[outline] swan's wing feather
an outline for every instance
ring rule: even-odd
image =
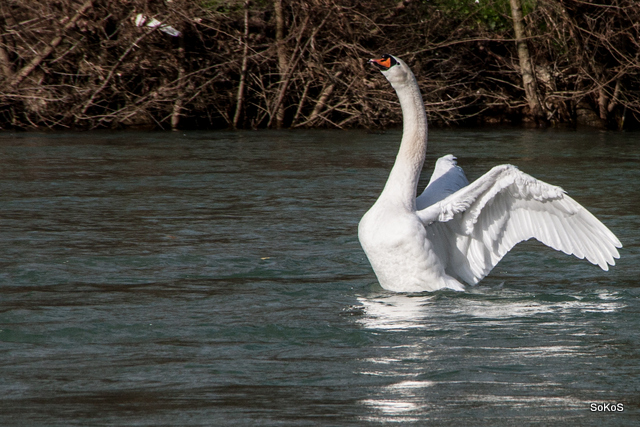
[[[457,191],[461,188],[469,184],[463,170],[457,165],[456,158],[450,154],[437,159],[434,171],[427,186],[421,195],[416,198],[416,208],[420,210],[432,205]]]
[[[487,275],[509,250],[519,242],[534,238],[555,249],[587,260],[606,271],[619,255],[617,249],[622,246],[613,233],[589,212],[567,195],[560,187],[549,185],[522,172],[512,165],[502,165],[494,168],[477,180],[433,205],[419,211],[418,215],[430,232],[434,247],[441,246],[439,257],[447,260],[447,273],[474,285]]]

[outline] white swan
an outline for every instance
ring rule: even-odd
[[[619,255],[620,242],[611,231],[559,187],[542,182],[509,165],[496,166],[470,185],[461,168],[456,165],[455,157],[448,155],[439,159],[429,183],[422,194],[416,198],[419,176],[424,162],[427,142],[427,124],[424,106],[417,82],[412,72],[403,61],[390,55],[368,61],[379,67],[398,95],[403,115],[403,136],[397,157],[381,195],[359,223],[358,233],[361,244],[383,288],[399,292],[433,291],[444,288],[464,291],[463,282],[473,285],[482,280],[515,244],[534,237],[548,246],[596,264],[606,271]]]

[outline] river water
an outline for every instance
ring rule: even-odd
[[[640,133],[505,129],[501,130],[432,130],[423,184],[436,158],[453,152],[471,180],[498,164],[511,163],[539,178],[562,187],[599,218],[624,242],[619,263],[608,272],[533,242],[518,245],[483,282],[463,293],[394,294],[381,289],[357,241],[357,223],[382,189],[399,144],[400,132],[331,131],[139,133],[2,133],[0,141],[0,426],[135,426],[372,425],[385,424],[418,425],[630,425],[640,419],[640,267]]]

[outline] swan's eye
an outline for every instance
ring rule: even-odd
[[[373,64],[384,70],[388,69],[397,64],[397,62],[394,57],[388,54],[384,54],[381,59],[373,59],[369,60],[369,63]]]

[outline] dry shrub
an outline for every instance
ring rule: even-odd
[[[431,121],[439,124],[517,122],[529,119],[508,16],[503,1],[466,2],[457,0],[356,2],[345,0],[320,0],[284,1],[281,17],[285,27],[278,41],[276,4],[279,0],[245,2],[237,0],[3,0],[0,11],[0,128],[74,128],[81,129],[131,127],[162,128],[295,127],[382,127],[401,123],[398,102],[386,81],[366,64],[366,59],[386,52],[402,56],[417,73]],[[599,2],[538,0],[527,2],[528,43],[536,66],[537,85],[549,122],[572,123],[581,122],[614,128],[628,127],[640,118],[639,32],[640,6],[634,0]],[[173,37],[156,28],[134,25],[137,14],[153,17],[181,31],[182,37]]]

